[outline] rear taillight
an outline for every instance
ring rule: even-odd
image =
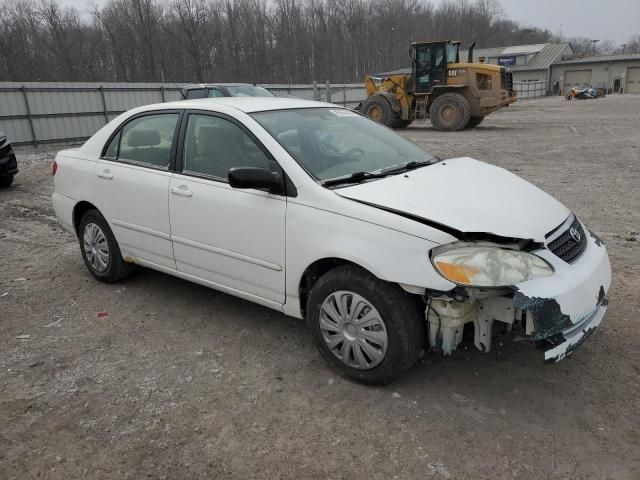
[[[54,160],[52,164],[52,174],[54,177],[56,173],[58,168],[57,162]]]

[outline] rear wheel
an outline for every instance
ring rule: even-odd
[[[0,188],[6,188],[10,187],[13,182],[14,178],[14,175],[7,175],[9,176],[0,177]]]
[[[445,131],[458,131],[464,128],[468,124],[471,117],[471,106],[469,101],[463,96],[457,93],[444,93],[436,98],[433,102],[430,108],[430,114],[432,125],[436,130]]]
[[[392,108],[388,100],[382,96],[376,95],[366,99],[361,108],[361,112],[376,121],[385,125],[393,128],[398,117]]]
[[[83,259],[92,276],[105,283],[112,283],[124,279],[130,274],[132,266],[123,260],[118,244],[108,224],[102,215],[96,210],[90,210],[83,215],[79,225],[78,234]]]
[[[384,384],[396,378],[414,365],[423,346],[425,319],[415,298],[396,285],[383,282],[360,268],[350,265],[335,268],[320,278],[311,291],[307,305],[307,323],[315,343],[322,356],[335,371],[352,380],[367,384]]]
[[[485,117],[483,116],[472,116],[469,121],[465,128],[469,129],[474,128],[481,124],[483,121]]]

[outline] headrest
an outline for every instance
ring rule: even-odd
[[[199,150],[202,151],[204,150],[209,151],[222,148],[231,148],[232,146],[236,146],[237,138],[241,131],[231,123],[222,122],[216,125],[203,125],[199,127],[197,135]]]
[[[210,153],[216,149],[216,145],[220,143],[220,137],[222,133],[218,127],[214,125],[201,125],[198,129],[197,137],[198,141],[198,148],[200,154],[205,153]]]
[[[154,146],[161,144],[161,138],[159,132],[156,130],[146,129],[148,130],[136,129],[138,130],[133,130],[128,133],[127,141],[127,145],[131,147]]]

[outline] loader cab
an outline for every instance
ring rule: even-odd
[[[420,42],[412,43],[410,49],[410,53],[412,61],[412,74],[413,92],[417,94],[426,94],[430,93],[433,87],[446,84],[447,72],[447,65],[450,63],[459,63],[459,48],[460,42],[450,41],[441,41],[439,42]]]

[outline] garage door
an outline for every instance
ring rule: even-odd
[[[568,92],[572,87],[576,85],[581,86],[585,84],[591,84],[591,70],[575,70],[573,71],[565,71],[564,78],[564,92]]]
[[[640,93],[640,67],[634,67],[632,68],[628,68],[627,72],[626,89],[625,93]]]

